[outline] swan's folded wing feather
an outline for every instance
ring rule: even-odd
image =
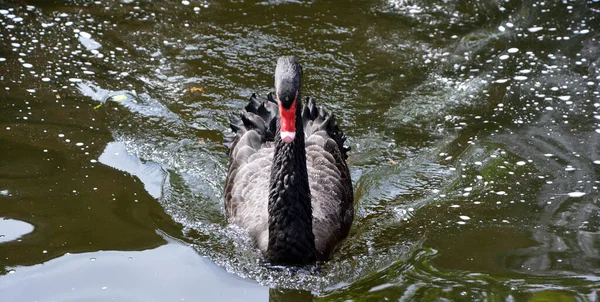
[[[247,154],[239,153],[239,167],[229,175],[226,187],[229,189],[230,195],[226,196],[226,208],[227,216],[230,222],[238,225],[248,230],[251,236],[261,250],[266,251],[268,240],[268,186],[273,154],[273,147],[265,147],[251,154],[250,156],[243,158]]]
[[[273,103],[273,97],[269,95],[268,99],[259,99],[254,93],[250,98],[245,113],[230,118],[230,126],[235,135],[226,137],[224,141],[229,150],[229,167],[225,187],[225,214],[230,222],[247,229],[259,248],[265,252],[268,241],[268,186],[273,154],[273,142],[276,131],[276,125],[278,112],[277,105]]]
[[[317,248],[323,255],[329,255],[339,241],[345,238],[350,228],[353,217],[353,194],[351,181],[348,170],[335,141],[327,135],[325,131],[318,131],[307,138],[307,166],[312,200],[313,214],[313,231]]]
[[[302,112],[303,122],[306,139],[307,163],[313,210],[313,230],[317,250],[324,255],[329,255],[335,247],[337,243],[347,236],[354,217],[354,201],[352,184],[349,170],[346,162],[348,147],[344,146],[346,138],[344,134],[339,128],[333,115],[323,110],[319,109],[313,99],[307,97],[307,103]]]

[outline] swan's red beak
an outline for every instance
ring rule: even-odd
[[[296,108],[296,101],[295,98],[289,109],[285,109],[279,101],[280,121],[280,133],[282,141],[286,143],[290,143],[294,140],[296,132],[295,126]]]

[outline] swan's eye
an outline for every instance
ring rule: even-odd
[[[289,110],[296,101],[297,98],[299,94],[299,91],[295,90],[291,90],[293,91],[276,91],[277,100],[282,107],[287,110]]]

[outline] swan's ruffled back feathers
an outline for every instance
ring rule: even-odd
[[[274,141],[274,136],[277,131],[277,120],[279,115],[277,103],[270,92],[265,100],[261,100],[254,94],[250,97],[249,102],[245,108],[245,112],[238,116],[234,115],[230,116],[230,126],[235,136],[225,136],[224,141],[225,146],[230,150],[234,149],[236,141],[245,133],[250,130],[256,130],[262,137],[263,141]],[[347,152],[350,151],[350,147],[344,145],[346,138],[345,134],[340,130],[335,118],[334,114],[318,108],[313,98],[307,97],[303,109],[302,114],[305,136],[307,137],[320,130],[326,131],[327,135],[336,141],[339,149],[342,153],[343,159],[347,159]]]
[[[331,137],[337,143],[337,147],[341,152],[344,160],[348,159],[347,152],[350,151],[350,147],[344,145],[346,138],[345,134],[340,129],[335,119],[334,114],[318,108],[315,102],[312,98],[308,97],[303,109],[302,115],[304,126],[304,131],[307,138],[317,131],[325,131],[329,137]]]
[[[274,141],[274,136],[276,132],[276,126],[278,114],[278,109],[276,103],[271,94],[268,95],[267,101],[263,100],[259,100],[255,93],[250,97],[248,105],[245,108],[245,112],[239,115],[234,115],[230,116],[230,127],[234,134],[233,136],[224,136],[224,143],[228,150],[233,150],[237,142],[247,131],[254,130],[259,134],[264,142],[269,141]]]

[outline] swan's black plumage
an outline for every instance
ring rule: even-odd
[[[284,142],[279,135],[280,117],[280,106],[276,96],[269,94],[266,99],[260,99],[255,95],[251,96],[243,114],[230,118],[230,125],[235,136],[225,138],[225,144],[229,149],[229,168],[225,188],[225,209],[228,220],[248,230],[250,235],[269,263],[277,265],[301,265],[313,263],[317,260],[327,260],[337,244],[347,236],[353,219],[353,190],[349,171],[346,162],[348,148],[344,147],[345,135],[339,128],[333,115],[317,107],[312,98],[306,98],[306,106],[301,105],[301,68],[294,57],[281,57],[278,62],[278,69],[276,73],[276,88],[282,108],[289,109],[294,98],[297,106],[295,124],[296,137],[291,143]]]

